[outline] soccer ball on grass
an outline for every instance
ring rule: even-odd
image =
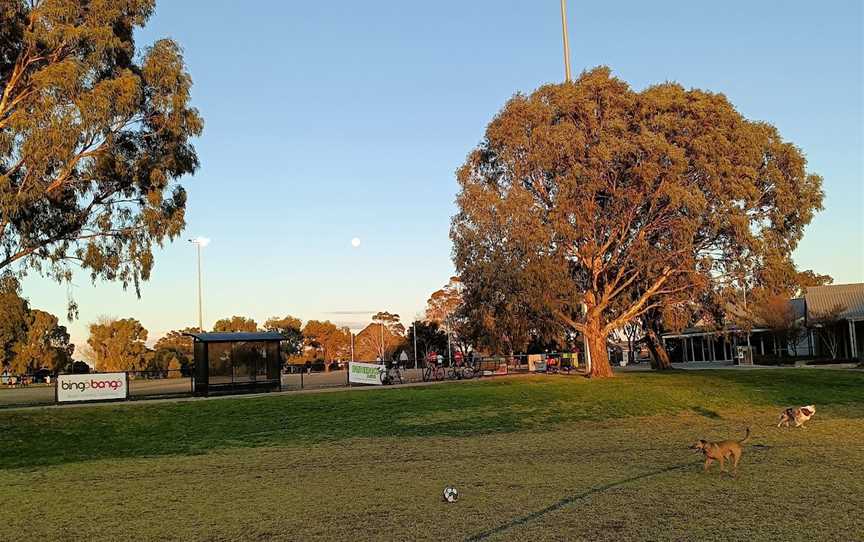
[[[459,496],[458,491],[455,487],[449,486],[444,489],[443,494],[443,498],[445,502],[452,503],[458,501]]]

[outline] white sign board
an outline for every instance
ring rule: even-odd
[[[377,364],[350,362],[349,367],[349,382],[353,383],[362,384],[381,385],[380,373],[383,368],[383,366]]]
[[[59,375],[56,383],[57,389],[57,402],[70,402],[127,399],[128,393],[126,373],[115,373],[88,374],[74,375]]]

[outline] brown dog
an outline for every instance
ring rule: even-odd
[[[794,423],[794,427],[800,427],[814,415],[816,411],[815,405],[807,405],[807,406],[792,408],[788,408],[781,412],[777,428],[785,424],[786,428],[790,426],[790,423]]]
[[[744,439],[739,441],[733,440],[727,440],[715,442],[700,440],[690,446],[690,448],[701,452],[705,457],[704,471],[707,472],[714,459],[720,462],[720,473],[725,472],[725,462],[728,458],[732,463],[733,475],[737,474],[737,469],[743,450],[743,445],[750,439],[750,430],[748,426]]]

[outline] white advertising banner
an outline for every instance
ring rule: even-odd
[[[57,381],[57,402],[70,402],[126,399],[128,395],[126,373],[118,373],[85,374],[77,375],[59,375]]]
[[[383,366],[376,364],[354,362],[350,362],[349,367],[349,382],[353,383],[362,384],[381,385],[380,373]]]

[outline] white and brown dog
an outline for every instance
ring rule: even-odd
[[[785,424],[786,428],[790,426],[790,423],[794,423],[794,427],[800,427],[814,415],[816,411],[815,405],[808,405],[806,406],[792,408],[788,408],[781,412],[777,428]]]

